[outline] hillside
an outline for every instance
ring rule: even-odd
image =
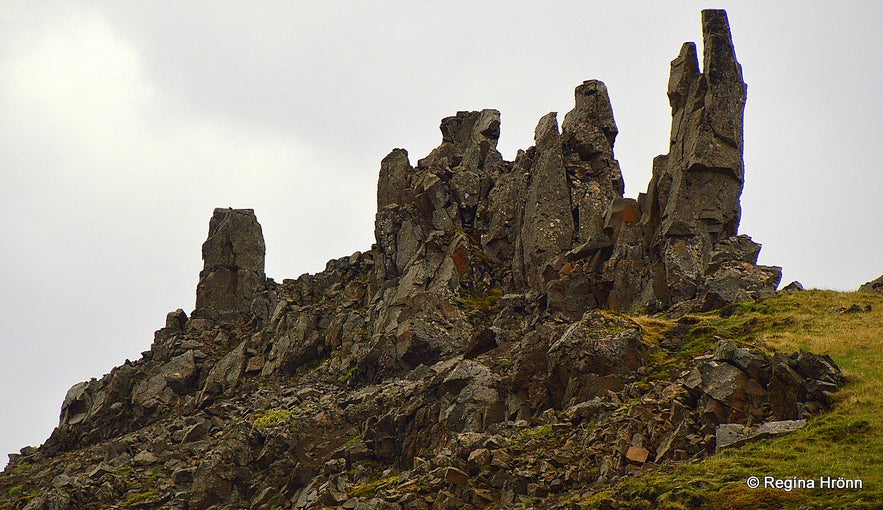
[[[168,508],[172,509],[271,508],[423,509],[436,508],[733,508],[829,506],[871,507],[880,495],[879,429],[881,297],[873,292],[850,294],[801,290],[797,284],[777,292],[781,268],[756,264],[760,245],[738,231],[744,178],[742,118],[747,93],[724,11],[702,12],[702,69],[695,43],[685,43],[672,65],[668,93],[672,108],[671,152],[657,157],[648,190],[634,199],[623,197],[622,176],[612,150],[618,132],[604,83],[591,79],[575,88],[575,106],[559,126],[554,112],[539,119],[534,145],[506,162],[495,148],[501,129],[497,110],[461,112],[441,120],[442,143],[413,167],[405,149],[394,149],[380,164],[374,247],[327,263],[324,272],[276,282],[264,274],[265,245],[255,210],[216,208],[209,224],[194,311],[170,311],[148,350],[104,375],[72,386],[62,404],[59,425],[43,445],[14,454],[0,478],[0,509]],[[748,476],[847,478],[864,486],[847,490],[748,488]]]
[[[581,501],[590,508],[631,504],[628,508],[878,508],[883,498],[883,442],[881,436],[883,421],[879,408],[883,390],[883,313],[880,308],[883,302],[879,294],[811,290],[803,292],[781,294],[754,304],[739,305],[732,315],[725,318],[709,314],[702,316],[702,323],[710,327],[705,339],[717,335],[760,347],[766,351],[792,352],[799,349],[829,354],[842,369],[848,384],[834,398],[835,406],[832,412],[810,420],[806,428],[775,439],[766,439],[739,449],[727,450],[701,462],[661,468],[650,474],[640,476]],[[771,476],[783,481],[795,478],[815,480],[815,489],[747,488],[749,476]],[[862,490],[821,488],[820,478],[828,477],[863,480]]]
[[[867,293],[843,293],[813,290],[782,294],[756,302],[674,320],[659,316],[618,317],[639,327],[652,354],[648,362],[623,389],[562,409],[551,408],[531,419],[502,423],[482,433],[458,433],[440,445],[416,445],[433,456],[414,456],[408,464],[395,463],[379,444],[380,420],[389,418],[388,410],[405,404],[422,380],[414,375],[348,392],[345,372],[327,372],[317,363],[281,384],[256,384],[189,416],[173,416],[128,434],[53,456],[19,459],[0,476],[0,508],[99,508],[188,508],[192,497],[228,502],[224,508],[433,508],[442,505],[482,508],[877,508],[883,485],[880,401],[883,384],[881,334],[883,327],[883,296]],[[828,353],[843,370],[848,384],[834,396],[834,411],[811,419],[804,429],[706,457],[714,448],[714,437],[684,436],[698,443],[683,442],[669,456],[654,447],[644,462],[627,458],[634,435],[629,426],[640,422],[640,430],[666,424],[666,418],[692,367],[709,358],[722,341],[768,353],[804,350]],[[863,480],[863,490],[749,489],[745,483],[749,476],[818,478],[828,476]],[[503,353],[478,357],[480,364],[502,375],[513,373],[514,363]],[[457,381],[449,375],[441,382],[433,369],[422,367],[423,383],[440,391]],[[363,412],[373,424],[361,429],[347,425],[348,417]],[[222,456],[206,471],[206,450]]]

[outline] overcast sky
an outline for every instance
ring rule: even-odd
[[[573,88],[588,78],[606,82],[620,132],[615,147],[630,197],[646,189],[653,156],[667,152],[670,116],[666,93],[669,65],[685,40],[701,44],[700,9],[727,7],[737,54],[749,86],[745,128],[746,179],[741,230],[763,245],[760,263],[784,266],[783,284],[796,279],[808,287],[850,290],[883,273],[883,141],[883,1],[780,1],[662,2],[654,1],[490,2],[474,1],[270,2],[0,1],[0,454],[43,443],[55,425],[66,389],[147,351],[168,310],[193,308],[203,242],[213,207],[254,207],[267,243],[267,275],[279,280],[322,270],[327,260],[371,248],[378,163],[393,147],[407,148],[413,165],[440,142],[439,120],[460,110],[495,108],[502,112],[500,149],[507,160],[531,144],[536,121],[551,110],[562,116],[573,107]]]

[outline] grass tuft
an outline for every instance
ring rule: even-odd
[[[265,413],[261,413],[255,416],[252,425],[255,429],[260,430],[276,425],[289,422],[298,410],[276,409],[271,409]]]

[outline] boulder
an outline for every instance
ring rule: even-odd
[[[751,265],[756,264],[761,248],[760,244],[753,242],[749,236],[744,235],[733,236],[723,239],[715,245],[709,255],[709,260],[706,270],[708,274],[712,274],[719,270],[727,263],[736,263],[743,262]]]
[[[793,281],[785,286],[779,291],[784,292],[797,292],[804,291],[805,289],[802,284],[798,281]]]
[[[478,362],[470,360],[462,360],[454,365],[452,369],[443,376],[441,387],[443,392],[440,402],[439,420],[450,430],[457,432],[482,432],[490,425],[502,421],[504,417],[504,405],[499,392],[500,377]]]
[[[642,332],[640,326],[624,316],[607,316],[597,311],[589,311],[578,321],[572,324],[550,347],[547,354],[551,396],[553,401],[564,408],[606,393],[609,389],[617,392],[642,364],[648,348],[642,341]]]
[[[187,391],[196,380],[197,374],[196,363],[193,349],[172,359],[136,383],[132,391],[131,398],[133,402],[145,407],[153,407],[157,401],[168,403],[175,394],[181,394]]]
[[[764,416],[764,405],[766,401],[766,392],[758,380],[750,377],[738,367],[726,362],[710,361],[699,365],[685,382],[686,387],[700,395],[698,409],[704,409],[706,420],[714,424],[734,422],[739,423],[762,420]]]
[[[736,448],[757,440],[769,438],[803,428],[806,424],[806,420],[785,420],[781,421],[776,421],[766,422],[754,427],[732,423],[723,424],[718,426],[715,431],[716,443],[716,451],[719,452],[725,448]]]
[[[706,279],[701,288],[701,310],[705,311],[721,308],[728,304],[754,300],[759,298],[773,296],[781,279],[782,267],[756,265],[745,262],[725,263],[720,269]]]
[[[712,360],[701,362],[685,380],[684,385],[698,399],[697,406],[706,411],[705,419],[715,425],[726,423],[754,423],[759,422],[803,419],[831,406],[831,395],[846,383],[839,369],[829,356],[820,356],[803,351],[790,355],[776,354],[771,357],[759,351],[721,339],[717,345]]]
[[[267,376],[275,373],[286,374],[292,374],[301,366],[319,357],[328,347],[317,329],[317,317],[311,312],[299,309],[291,310],[284,314],[275,326],[274,337],[271,348],[262,369],[262,375]]]
[[[228,353],[219,361],[214,365],[206,379],[198,399],[202,403],[206,398],[234,387],[239,383],[241,377],[245,370],[247,361],[246,350],[246,343],[244,340],[234,349]]]

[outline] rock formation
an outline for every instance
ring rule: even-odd
[[[382,162],[378,196],[377,239],[388,277],[401,277],[409,266],[416,271],[431,252],[438,259],[429,265],[436,267],[455,246],[439,242],[466,233],[457,243],[478,240],[479,246],[469,248],[507,272],[493,284],[539,301],[544,308],[576,318],[590,308],[657,311],[676,307],[677,313],[709,309],[774,293],[781,277],[780,268],[755,265],[760,246],[737,232],[741,211],[739,199],[744,181],[742,125],[746,91],[724,11],[703,11],[704,55],[701,71],[694,43],[686,43],[672,63],[668,94],[672,108],[671,153],[656,158],[648,191],[635,199],[623,198],[622,176],[613,151],[617,128],[605,85],[597,80],[587,81],[575,89],[576,104],[559,129],[555,113],[542,117],[536,129],[534,146],[518,154],[514,162],[503,161],[496,149],[500,114],[494,110],[463,112],[442,121],[442,144],[412,169],[405,151],[397,148]],[[467,275],[461,271],[449,286],[455,290]],[[475,266],[460,264],[464,271]]]
[[[665,309],[682,302],[690,303],[690,309],[711,309],[727,303],[772,294],[781,279],[781,269],[755,265],[760,247],[747,236],[736,236],[741,213],[739,198],[744,184],[743,143],[743,116],[747,87],[742,80],[741,66],[737,63],[725,11],[703,11],[703,65],[700,71],[695,44],[686,42],[671,66],[668,94],[672,110],[672,125],[669,154],[657,157],[653,165],[653,176],[646,194],[639,197],[636,205],[642,214],[639,222],[624,224],[604,275],[611,290],[608,304],[613,308],[631,310],[642,308],[653,310]]]
[[[883,293],[883,274],[881,276],[860,286],[858,289],[858,292]]]
[[[442,143],[413,167],[405,150],[396,148],[380,163],[374,247],[330,262],[323,272],[277,283],[264,275],[264,240],[253,210],[216,209],[211,217],[193,314],[171,311],[143,357],[70,389],[64,400],[58,427],[43,447],[14,456],[13,473],[37,472],[20,487],[34,488],[24,508],[98,508],[118,505],[188,509],[231,508],[396,508],[513,507],[527,500],[610,483],[648,462],[682,461],[714,452],[718,427],[804,419],[826,409],[843,380],[832,360],[807,353],[771,356],[724,339],[704,359],[683,358],[682,346],[703,334],[696,317],[684,317],[650,343],[642,324],[618,311],[667,311],[676,316],[770,295],[779,283],[780,269],[755,265],[760,246],[737,232],[743,181],[742,116],[746,91],[723,11],[703,11],[704,52],[700,71],[695,45],[687,43],[673,62],[668,92],[673,116],[670,153],[655,159],[649,191],[635,199],[624,198],[622,176],[612,148],[618,132],[605,84],[591,79],[575,88],[575,105],[560,125],[554,112],[540,118],[533,145],[508,163],[497,150],[501,115],[495,110],[460,112],[441,121]],[[542,462],[521,446],[556,435],[561,440]],[[83,464],[78,469],[52,460],[74,458]]]
[[[201,271],[197,288],[195,316],[203,317],[229,317],[242,316],[250,312],[256,295],[267,284],[264,269],[265,246],[260,225],[251,209],[238,210],[217,208],[214,212],[210,222],[208,237],[202,247],[202,256],[205,268]]]

